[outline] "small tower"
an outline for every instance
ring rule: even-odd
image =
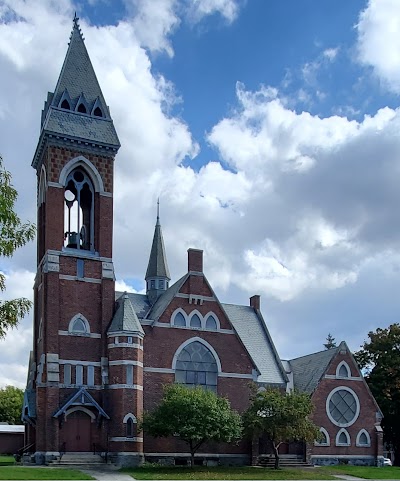
[[[150,256],[145,278],[146,282],[146,293],[151,304],[154,304],[158,297],[169,288],[170,276],[166,258],[165,250],[161,227],[159,216],[159,199],[157,205],[157,218]]]

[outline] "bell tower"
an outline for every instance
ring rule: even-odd
[[[54,93],[48,93],[42,114],[40,136],[32,164],[37,174],[37,210],[38,214],[37,269],[34,290],[34,342],[23,418],[29,425],[27,442],[35,444],[36,460],[40,463],[50,459],[62,451],[92,451],[94,445],[106,452],[108,424],[112,414],[112,404],[107,396],[108,371],[107,344],[107,329],[113,317],[115,305],[115,291],[112,252],[113,218],[113,165],[120,143],[109,111],[90,60],[78,22],[75,15],[68,49]],[[83,426],[85,435],[79,434]]]

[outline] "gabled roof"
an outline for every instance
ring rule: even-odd
[[[167,262],[164,243],[162,233],[161,227],[158,214],[154,233],[150,256],[145,278],[147,281],[149,278],[160,277],[166,278],[170,281],[170,275]]]
[[[115,332],[120,332],[139,333],[145,335],[136,313],[129,298],[129,295],[125,292],[117,301],[117,307],[114,316],[108,329],[108,333]]]
[[[56,418],[63,414],[67,411],[70,406],[74,405],[94,407],[98,412],[99,416],[105,417],[106,419],[110,419],[110,418],[101,407],[97,402],[83,386],[79,390],[70,396],[64,404],[64,405],[52,416]]]
[[[335,348],[329,349],[297,358],[289,361],[289,363],[293,373],[293,380],[295,389],[312,394],[325,373],[329,365],[338,352],[341,346]]]
[[[35,169],[38,165],[43,151],[49,139],[65,142],[80,142],[83,148],[86,142],[92,148],[100,149],[106,154],[108,150],[114,155],[119,148],[120,144],[111,117],[88,54],[79,26],[77,17],[75,16],[68,49],[54,93],[49,93],[42,115],[41,133],[32,164]],[[79,101],[83,99],[86,110],[86,114],[75,110]],[[95,104],[101,108],[102,117],[91,115]],[[67,99],[71,109],[60,108],[60,99]]]
[[[287,377],[284,369],[268,331],[262,316],[252,306],[247,306],[228,304],[221,304],[227,316],[242,342],[244,346],[252,358],[260,373],[257,382],[262,383],[278,385],[285,385],[287,381]]]

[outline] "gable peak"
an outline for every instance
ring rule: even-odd
[[[83,41],[85,40],[82,33],[79,23],[79,19],[75,11],[73,21],[73,27],[70,36],[68,45],[70,45],[72,39],[75,33],[79,35],[80,39]]]

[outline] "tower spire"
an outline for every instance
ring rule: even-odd
[[[146,292],[152,304],[164,291],[168,289],[168,285],[170,277],[166,256],[160,221],[159,210],[159,197],[157,203],[157,217],[153,239],[148,265],[145,278],[146,282]]]

